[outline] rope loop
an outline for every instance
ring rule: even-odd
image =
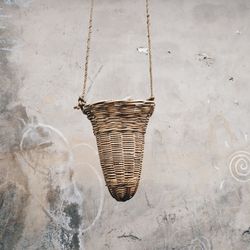
[[[74,107],[74,109],[79,109],[83,110],[83,109],[86,104],[85,98],[87,81],[88,77],[88,68],[89,62],[90,46],[93,23],[94,0],[91,0],[91,4],[89,16],[88,33],[86,48],[85,65],[84,71],[84,75],[83,88],[81,96],[78,98],[78,102],[77,106]],[[149,2],[149,0],[145,0],[146,8],[146,18],[147,30],[148,50],[148,57],[149,71],[150,91],[150,96],[148,100],[154,100],[153,89],[153,83],[152,62],[152,53],[151,42],[150,23]]]
[[[86,102],[82,96],[81,95],[78,99],[78,102],[77,106],[76,106],[73,108],[78,110],[81,109],[83,112],[84,107],[86,104]]]

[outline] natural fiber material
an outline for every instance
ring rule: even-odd
[[[84,72],[84,77],[82,93],[78,99],[78,104],[73,108],[76,109],[80,109],[82,110],[86,104],[85,95],[86,95],[86,91],[88,76],[88,71],[90,52],[90,48],[92,32],[93,24],[94,4],[94,0],[90,0],[91,4],[90,8],[89,17],[88,33],[86,45],[85,61]],[[148,58],[149,72],[150,92],[150,99],[154,99],[153,88],[153,80],[152,59],[152,49],[151,40],[150,21],[149,0],[145,0],[146,19],[147,31],[148,51]]]
[[[126,201],[133,197],[136,192],[139,183],[141,172],[143,159],[144,145],[144,137],[149,119],[153,112],[155,103],[152,101],[142,101],[108,101],[98,102],[84,107],[83,112],[91,122],[93,126],[93,130],[96,137],[100,160],[106,183],[111,194],[117,201]]]
[[[150,25],[149,0],[145,0],[148,47],[149,74],[150,78],[150,98],[146,101],[105,101],[92,104],[87,104],[85,99],[88,74],[88,69],[93,18],[94,0],[90,0],[91,4],[89,17],[88,36],[87,41],[84,74],[83,90],[81,95],[78,100],[78,105],[73,108],[80,109],[87,115],[93,126],[94,133],[96,137],[100,160],[106,183],[111,194],[117,201],[125,201],[133,197],[137,189],[139,182],[141,173],[144,147],[144,136],[149,118],[153,114],[154,107],[152,61],[151,36]]]

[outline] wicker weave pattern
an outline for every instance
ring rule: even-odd
[[[149,119],[153,112],[154,108],[154,101],[104,101],[85,106],[83,111],[91,122],[92,124],[94,133],[96,137],[100,160],[106,183],[111,194],[117,201],[126,201],[133,197],[137,189],[139,182],[141,173],[144,147],[144,136]]]

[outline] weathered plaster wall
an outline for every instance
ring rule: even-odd
[[[95,140],[89,121],[79,112],[72,109],[79,95],[83,78],[83,69],[89,2],[81,0],[0,0],[0,246],[0,250],[71,249],[153,250],[172,249],[235,250],[250,249],[250,197],[250,152],[249,139],[250,127],[249,92],[250,48],[249,43],[250,3],[246,0],[194,0],[190,1],[176,0],[151,0],[154,77],[156,102],[157,106],[149,125],[146,140],[144,164],[139,190],[133,199],[125,203],[118,203],[109,195],[104,183],[98,160]],[[146,35],[144,1],[96,0],[89,80],[91,84],[87,97],[89,102],[106,99],[130,98],[147,98],[149,94],[147,60],[145,53]]]

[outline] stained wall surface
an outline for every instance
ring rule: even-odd
[[[0,0],[0,7],[0,250],[72,249],[101,250],[161,250],[166,249],[241,250],[250,249],[250,147],[249,143],[250,123],[250,62],[249,58],[250,52],[250,2],[246,0],[155,0],[151,2],[153,64],[156,104],[156,109],[147,129],[143,170],[139,189],[134,198],[125,203],[118,203],[109,194],[105,186],[98,158],[96,144],[90,123],[79,111],[73,110],[82,87],[87,26],[90,2],[83,0]],[[87,101],[92,102],[107,99],[146,99],[149,95],[145,7],[143,0],[95,0],[93,36],[90,58]]]

